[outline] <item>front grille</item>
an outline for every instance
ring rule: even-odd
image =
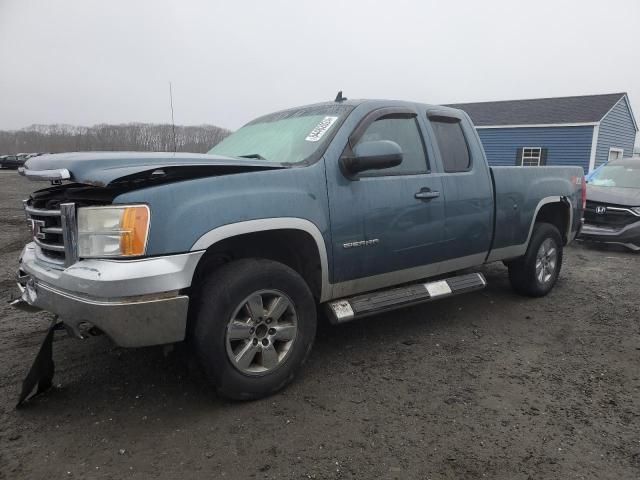
[[[75,261],[75,253],[76,248],[75,241],[75,204],[57,204],[54,208],[34,208],[32,201],[25,201],[25,210],[33,235],[33,240],[39,248],[40,253],[46,260],[67,266]]]
[[[587,201],[586,207],[584,213],[585,223],[600,226],[616,229],[620,229],[630,224],[640,221],[640,216],[636,215],[627,207],[591,201]],[[604,209],[604,213],[597,213],[597,209]]]

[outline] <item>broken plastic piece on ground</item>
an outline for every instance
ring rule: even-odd
[[[63,324],[58,322],[57,317],[53,319],[41,346],[27,375],[23,381],[22,388],[16,408],[21,407],[28,397],[32,398],[46,391],[51,388],[55,369],[52,354],[52,343],[55,330],[61,328]],[[36,393],[30,397],[29,396],[36,386],[38,387]]]

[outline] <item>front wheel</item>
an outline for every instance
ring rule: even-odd
[[[555,226],[547,223],[536,223],[526,252],[524,256],[508,263],[510,282],[515,291],[521,294],[534,297],[544,296],[549,293],[555,284],[561,270],[563,255],[562,239],[559,231]]]
[[[313,297],[306,283],[297,272],[280,263],[263,259],[242,259],[223,266],[211,274],[202,287],[199,297],[192,339],[195,345],[197,355],[208,377],[222,396],[233,399],[254,399],[264,397],[276,392],[291,382],[302,366],[310,351],[314,340],[316,328],[316,309]]]

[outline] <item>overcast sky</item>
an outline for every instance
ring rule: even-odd
[[[0,129],[16,129],[35,123],[64,123],[86,125],[101,123],[170,122],[168,82],[172,80],[176,124],[212,124],[235,129],[257,115],[291,106],[333,99],[339,89],[352,98],[393,98],[435,103],[446,103],[621,92],[628,91],[636,116],[640,115],[640,0],[576,1],[403,1],[288,1],[35,0],[0,0]]]

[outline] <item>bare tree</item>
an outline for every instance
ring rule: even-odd
[[[154,124],[132,123],[117,125],[102,124],[91,127],[83,127],[59,124],[49,125],[33,125],[20,130],[10,131],[0,131],[0,154],[12,154],[22,152],[47,152],[56,153],[74,151],[107,151],[118,150],[141,151],[174,151],[174,139],[172,127],[168,124]],[[206,152],[231,133],[229,130],[210,125],[198,126],[175,126],[175,138],[176,150],[198,153]]]

